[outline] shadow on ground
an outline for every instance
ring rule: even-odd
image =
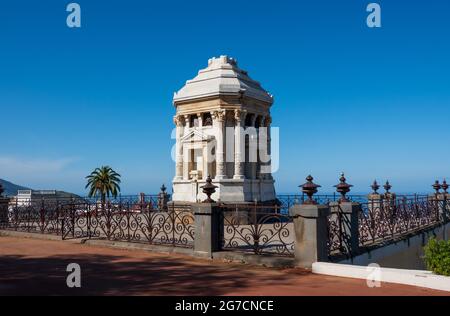
[[[207,265],[193,264],[184,260],[165,257],[137,260],[121,256],[81,254],[66,256],[61,255],[42,258],[33,258],[14,255],[0,256],[0,295],[219,295],[249,286],[249,272],[236,265]],[[81,288],[67,288],[66,279],[69,274],[66,270],[67,264],[76,263],[81,266]],[[275,278],[270,275],[266,277],[257,276],[257,283],[269,286],[273,284],[279,284],[286,276],[280,274]]]

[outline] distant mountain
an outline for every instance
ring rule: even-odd
[[[13,196],[17,195],[17,191],[20,190],[30,190],[29,188],[17,185],[5,180],[1,179],[0,178],[0,182],[2,185],[4,190],[5,190],[3,194],[5,196]]]

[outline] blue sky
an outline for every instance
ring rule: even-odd
[[[272,112],[274,126],[280,127],[280,169],[275,175],[278,192],[296,192],[307,174],[312,173],[325,191],[331,191],[341,171],[345,171],[356,192],[366,192],[374,179],[391,181],[396,192],[427,192],[436,178],[450,177],[450,45],[449,2],[440,0],[416,1],[392,0],[379,2],[382,8],[382,29],[370,29],[365,25],[367,0],[280,1],[196,1],[78,0],[82,10],[82,29],[69,29],[65,23],[67,14],[65,8],[69,0],[21,1],[3,0],[0,4],[0,104],[1,122],[0,177],[33,188],[60,189],[84,193],[84,176],[97,166],[109,164],[123,175],[123,193],[157,192],[161,183],[169,184],[175,171],[170,157],[173,108],[172,94],[207,64],[208,58],[225,54],[237,58],[239,65],[276,97]]]

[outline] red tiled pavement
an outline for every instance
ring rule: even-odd
[[[379,288],[368,288],[363,280],[350,279],[316,275],[300,269],[278,269],[205,260],[172,254],[160,254],[137,250],[123,250],[58,241],[29,239],[10,237],[0,237],[0,295],[112,295],[280,295],[449,295],[449,293],[414,287],[392,284],[384,284]],[[73,262],[81,265],[82,286],[79,290],[66,287],[67,265]]]

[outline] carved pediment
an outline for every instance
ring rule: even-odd
[[[214,136],[209,135],[197,130],[193,130],[190,132],[182,137],[180,141],[183,143],[190,142],[188,143],[199,142],[208,142],[214,139]]]

